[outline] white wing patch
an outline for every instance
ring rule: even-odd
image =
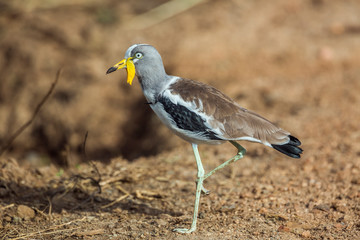
[[[216,126],[220,126],[216,128],[214,128],[212,122],[217,121],[212,117],[214,116],[210,116],[203,112],[203,104],[200,98],[198,104],[194,101],[189,102],[184,100],[181,96],[181,95],[176,94],[172,94],[170,90],[166,89],[162,94],[170,99],[174,104],[178,104],[183,106],[201,117],[204,121],[205,126],[214,133],[221,138],[222,136],[223,138],[222,130],[221,132],[220,127],[225,128],[224,127],[223,124],[218,122],[217,122]]]

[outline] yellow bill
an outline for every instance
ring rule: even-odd
[[[131,85],[132,85],[132,82],[135,76],[135,66],[132,60],[133,58],[134,57],[130,57],[122,60],[116,64],[112,67],[108,69],[106,73],[108,74],[113,72],[119,69],[126,68],[127,70],[127,83]]]

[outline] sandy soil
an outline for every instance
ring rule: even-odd
[[[54,91],[32,124],[20,135],[0,158],[0,239],[358,239],[360,235],[360,78],[360,2],[356,0],[337,1],[307,0],[206,1],[158,23],[151,10],[167,1],[67,1],[34,1],[24,4],[21,0],[5,1],[0,1],[0,150],[12,134],[31,117],[36,107],[48,90],[58,69],[62,68],[61,78]],[[304,153],[301,159],[292,159],[262,145],[245,142],[240,143],[248,150],[246,157],[206,180],[205,184],[211,195],[202,196],[197,231],[187,236],[171,232],[174,227],[187,227],[191,222],[195,189],[196,166],[190,144],[171,134],[160,122],[145,103],[139,84],[127,85],[125,71],[105,76],[106,69],[121,59],[128,46],[140,42],[152,43],[162,55],[168,73],[198,80],[213,85],[235,99],[240,105],[257,112],[289,131],[303,142]],[[230,143],[218,146],[199,146],[204,166],[208,172],[237,152]],[[83,149],[84,137],[88,130],[85,154]]]

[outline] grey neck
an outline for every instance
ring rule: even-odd
[[[144,68],[137,69],[137,76],[140,84],[142,88],[144,94],[146,98],[149,102],[154,102],[156,97],[161,93],[163,89],[167,84],[171,77],[167,75],[163,66],[154,69]]]

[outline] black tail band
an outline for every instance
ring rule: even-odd
[[[280,152],[293,158],[300,158],[300,154],[304,151],[299,147],[301,144],[301,143],[297,138],[290,135],[289,136],[290,140],[287,144],[279,145],[271,145],[272,147]]]

